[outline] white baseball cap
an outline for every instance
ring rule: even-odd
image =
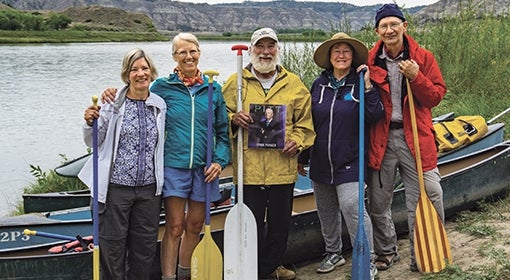
[[[251,38],[251,45],[255,45],[260,39],[265,38],[270,38],[277,42],[278,44],[278,38],[274,30],[270,28],[263,28],[256,30],[253,34]]]

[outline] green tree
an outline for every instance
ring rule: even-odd
[[[45,30],[46,28],[43,17],[41,15],[35,14],[22,14],[23,24],[23,29],[26,30],[34,30],[38,31]]]
[[[50,13],[48,17],[45,21],[47,25],[50,29],[57,30],[62,30],[67,29],[70,24],[72,21],[72,19],[65,15],[56,13]]]
[[[0,11],[0,28],[4,30],[20,30],[23,28],[23,24],[21,18],[20,13],[15,11],[3,10],[4,11]]]

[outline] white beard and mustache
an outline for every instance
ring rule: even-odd
[[[270,62],[261,61],[259,58],[265,56],[261,55],[257,55],[252,52],[251,55],[251,63],[254,69],[259,72],[264,74],[269,73],[276,70],[276,68],[278,61],[279,53],[277,52],[274,57],[268,56],[272,58]]]

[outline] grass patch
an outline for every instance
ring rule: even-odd
[[[495,226],[488,224],[487,221],[492,220],[497,220],[508,221],[508,218],[502,215],[501,209],[503,201],[507,200],[499,200],[494,202],[486,201],[478,202],[476,209],[459,212],[453,220],[458,223],[454,230],[467,234],[480,238],[485,237],[498,238],[500,235]]]
[[[40,166],[30,164],[30,171],[31,175],[35,178],[35,182],[32,183],[23,189],[23,194],[34,194],[52,192],[74,191],[79,190],[83,190],[88,189],[86,185],[80,180],[76,177],[64,177],[59,175],[52,169],[47,171],[43,171]],[[15,209],[10,215],[20,215],[25,213],[23,205],[23,202],[20,202],[15,205]],[[60,164],[64,164],[70,162],[65,155],[59,154],[62,160]]]
[[[114,32],[75,30],[51,31],[16,31],[0,30],[0,44],[17,44],[40,43],[72,43],[95,42],[133,42],[156,41],[167,41],[170,39],[157,32]]]

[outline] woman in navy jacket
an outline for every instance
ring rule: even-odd
[[[342,254],[342,216],[345,221],[352,244],[356,235],[358,219],[358,210],[359,136],[359,72],[363,69],[367,70],[364,76],[365,90],[365,113],[366,129],[368,133],[368,124],[384,116],[384,111],[378,90],[371,85],[370,74],[365,64],[368,53],[367,47],[360,41],[340,32],[321,44],[314,53],[314,60],[320,67],[325,69],[314,82],[311,89],[312,99],[312,114],[316,138],[313,146],[299,155],[299,171],[300,175],[307,175],[303,165],[309,162],[310,172],[310,177],[313,183],[318,213],[321,223],[321,227],[326,247],[325,257],[317,269],[317,273],[326,273],[345,263]],[[365,209],[364,219],[366,232],[369,239],[370,249],[373,253],[372,228],[370,219]],[[375,276],[376,270],[373,266],[371,274]]]

